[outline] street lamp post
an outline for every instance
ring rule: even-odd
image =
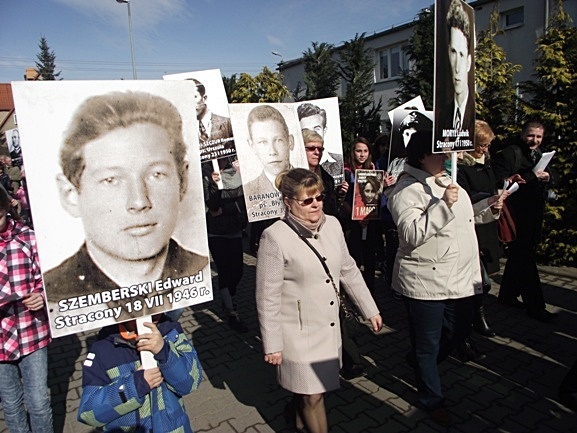
[[[283,63],[284,63],[282,54],[279,53],[275,51],[271,51],[271,55],[272,54],[281,58],[280,62],[278,64],[278,69],[281,81],[281,82],[284,86],[284,78],[282,73],[282,69]]]
[[[131,52],[132,69],[133,75],[133,79],[137,79],[134,56],[134,51],[133,36],[131,16],[131,11],[130,0],[116,0],[117,2],[118,3],[123,4],[123,3],[127,4],[128,15],[129,29],[130,42]]]

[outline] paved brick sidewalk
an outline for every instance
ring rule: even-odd
[[[488,354],[480,363],[462,364],[450,358],[441,365],[442,381],[447,402],[455,421],[450,428],[442,428],[430,421],[425,413],[415,407],[416,397],[412,370],[405,364],[404,357],[409,345],[405,313],[401,302],[394,300],[380,279],[378,285],[380,306],[386,326],[377,337],[364,326],[354,331],[368,368],[367,377],[349,382],[343,381],[341,389],[328,395],[326,401],[332,433],[435,432],[577,432],[577,416],[556,402],[557,387],[577,355],[577,271],[543,267],[541,276],[550,309],[561,314],[554,324],[543,324],[528,318],[522,311],[505,308],[496,303],[499,276],[486,302],[487,317],[499,336],[492,338],[474,336],[478,346]],[[236,433],[288,432],[281,411],[291,396],[276,385],[272,368],[263,362],[254,303],[255,258],[245,254],[245,274],[238,295],[239,311],[251,330],[245,334],[238,334],[230,330],[221,317],[219,300],[188,309],[181,319],[184,329],[193,339],[205,371],[200,389],[184,399],[195,432]],[[50,382],[57,432],[86,433],[93,431],[75,420],[81,391],[81,364],[95,332],[57,339],[50,347]],[[0,433],[7,432],[0,411]]]

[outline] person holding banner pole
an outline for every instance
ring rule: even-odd
[[[470,333],[474,295],[481,292],[481,275],[477,242],[474,226],[475,222],[491,221],[497,218],[490,208],[502,206],[502,200],[497,196],[488,197],[473,207],[469,199],[462,199],[460,187],[447,176],[444,169],[445,153],[432,154],[432,131],[420,131],[413,134],[408,145],[405,170],[388,198],[388,206],[398,229],[399,243],[393,274],[393,288],[401,294],[408,314],[411,348],[406,360],[415,370],[419,403],[440,424],[449,424],[452,418],[444,405],[438,366],[465,337]]]
[[[53,419],[47,382],[48,368],[48,352],[47,347],[51,339],[42,279],[38,260],[35,234],[31,229],[12,217],[11,198],[4,188],[0,186],[0,243],[1,247],[0,270],[0,318],[0,394],[6,425],[11,432],[53,433]]]
[[[152,316],[152,322],[144,322],[144,326],[151,331],[139,335],[135,320],[109,326],[100,331],[98,340],[93,343],[83,364],[82,379],[82,395],[78,411],[78,420],[84,423],[110,432],[129,431],[142,433],[173,432],[192,433],[189,418],[185,411],[182,397],[197,389],[202,379],[202,368],[195,349],[178,322],[174,322],[161,314]],[[142,368],[140,357],[145,354],[153,354],[155,366],[147,369]]]
[[[242,232],[247,224],[246,210],[242,186],[239,175],[240,171],[239,163],[236,159],[230,167],[218,172],[213,172],[209,175],[203,175],[204,196],[207,209],[206,217],[209,246],[213,260],[217,268],[219,289],[229,325],[233,330],[243,333],[249,331],[246,325],[239,317],[234,300],[238,286],[243,274],[243,238]],[[217,183],[227,177],[227,188],[219,189]],[[238,183],[235,188],[231,188],[234,178],[238,178]],[[213,165],[209,162],[205,162],[202,166],[208,166],[208,172]]]

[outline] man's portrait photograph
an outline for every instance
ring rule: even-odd
[[[18,166],[22,165],[22,153],[20,141],[20,134],[18,128],[14,128],[5,131],[5,135],[6,141],[12,162],[13,165]]]
[[[204,212],[195,107],[190,101],[194,98],[195,84],[189,81],[85,81],[81,82],[30,82],[14,83],[14,99],[18,110],[23,152],[27,161],[28,185],[53,337],[66,335],[211,300],[212,295]]]
[[[233,132],[228,107],[228,101],[221,73],[219,69],[199,71],[172,74],[163,76],[163,80],[189,80],[194,82],[194,100],[190,102],[195,106],[198,125],[198,133],[203,176],[210,178],[213,172],[219,174],[220,179],[217,183],[219,189],[234,189],[239,187],[242,183],[240,172],[237,168],[239,166]]]
[[[228,107],[228,102],[220,69],[164,75],[163,80],[190,80],[194,82],[194,100],[189,102],[196,108],[196,117],[199,123],[198,127],[201,161],[234,157],[236,153],[234,139]]]
[[[248,222],[264,220],[282,216],[285,208],[278,190],[275,185],[275,179],[281,173],[295,167],[308,168],[300,125],[296,113],[292,104],[275,103],[273,104],[230,104],[231,119],[236,140],[237,152],[241,169],[245,201],[247,209]]]
[[[300,124],[301,130],[309,129],[317,133],[322,137],[324,141],[323,145],[324,149],[320,162],[321,168],[333,177],[336,185],[340,185],[344,180],[344,166],[338,98],[334,97],[300,102],[294,104]]]
[[[475,123],[475,97],[474,74],[475,25],[473,8],[461,0],[437,0],[435,7],[435,63],[434,86],[434,152],[440,152],[452,150],[460,151],[473,149],[473,143]]]

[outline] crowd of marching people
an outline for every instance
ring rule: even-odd
[[[294,395],[285,409],[287,420],[296,432],[325,433],[329,431],[323,394],[339,388],[339,376],[348,379],[366,375],[357,346],[349,334],[352,317],[362,316],[376,334],[387,320],[379,312],[375,281],[382,274],[392,302],[400,302],[405,307],[409,334],[406,362],[413,368],[419,405],[441,424],[450,424],[452,415],[446,408],[438,366],[448,355],[465,362],[484,356],[474,343],[473,331],[484,338],[496,335],[485,315],[484,298],[491,287],[491,277],[500,272],[500,258],[507,257],[498,299],[504,307],[525,309],[530,319],[549,324],[557,315],[547,310],[536,263],[536,250],[543,219],[546,192],[555,182],[554,170],[534,169],[542,154],[541,146],[546,127],[535,119],[524,124],[517,142],[496,152],[489,152],[495,136],[488,123],[476,120],[474,149],[459,155],[456,184],[447,173],[447,154],[431,152],[432,131],[415,127],[407,137],[405,156],[389,162],[386,135],[379,137],[375,147],[363,137],[356,137],[345,165],[344,181],[338,185],[320,164],[324,149],[324,136],[306,128],[302,130],[308,167],[285,170],[276,177],[276,187],[281,193],[286,215],[257,229],[256,303],[265,362],[275,366],[279,385]],[[82,398],[78,415],[82,422],[109,431],[192,431],[181,398],[197,388],[202,378],[201,361],[178,321],[180,313],[153,315],[148,334],[140,335],[133,320],[103,329],[84,364]],[[51,340],[23,167],[13,167],[9,156],[2,156],[0,179],[0,237],[4,254],[1,260],[3,286],[0,359],[0,398],[9,431],[53,432],[47,380],[47,347]],[[222,306],[232,330],[243,333],[249,330],[237,313],[235,294],[243,275],[243,239],[248,229],[237,160],[232,159],[218,171],[207,165],[202,169],[210,250],[217,270]],[[380,208],[380,219],[358,221],[350,218],[354,205],[355,171],[360,170],[385,170],[384,189],[372,179],[364,183],[363,202],[375,202]],[[561,396],[566,406],[577,410],[575,365],[561,386]],[[499,238],[499,221],[506,207],[516,222],[516,237],[505,245]],[[158,366],[142,370],[139,353],[150,352]],[[228,189],[217,188],[223,177],[228,177]],[[519,190],[510,194],[505,185],[516,183]]]
[[[26,178],[24,166],[13,165],[13,159],[8,155],[0,155],[0,185],[4,188],[11,198],[11,205],[12,209],[11,213],[13,217],[21,220],[26,225],[33,228],[33,224],[30,210]]]

